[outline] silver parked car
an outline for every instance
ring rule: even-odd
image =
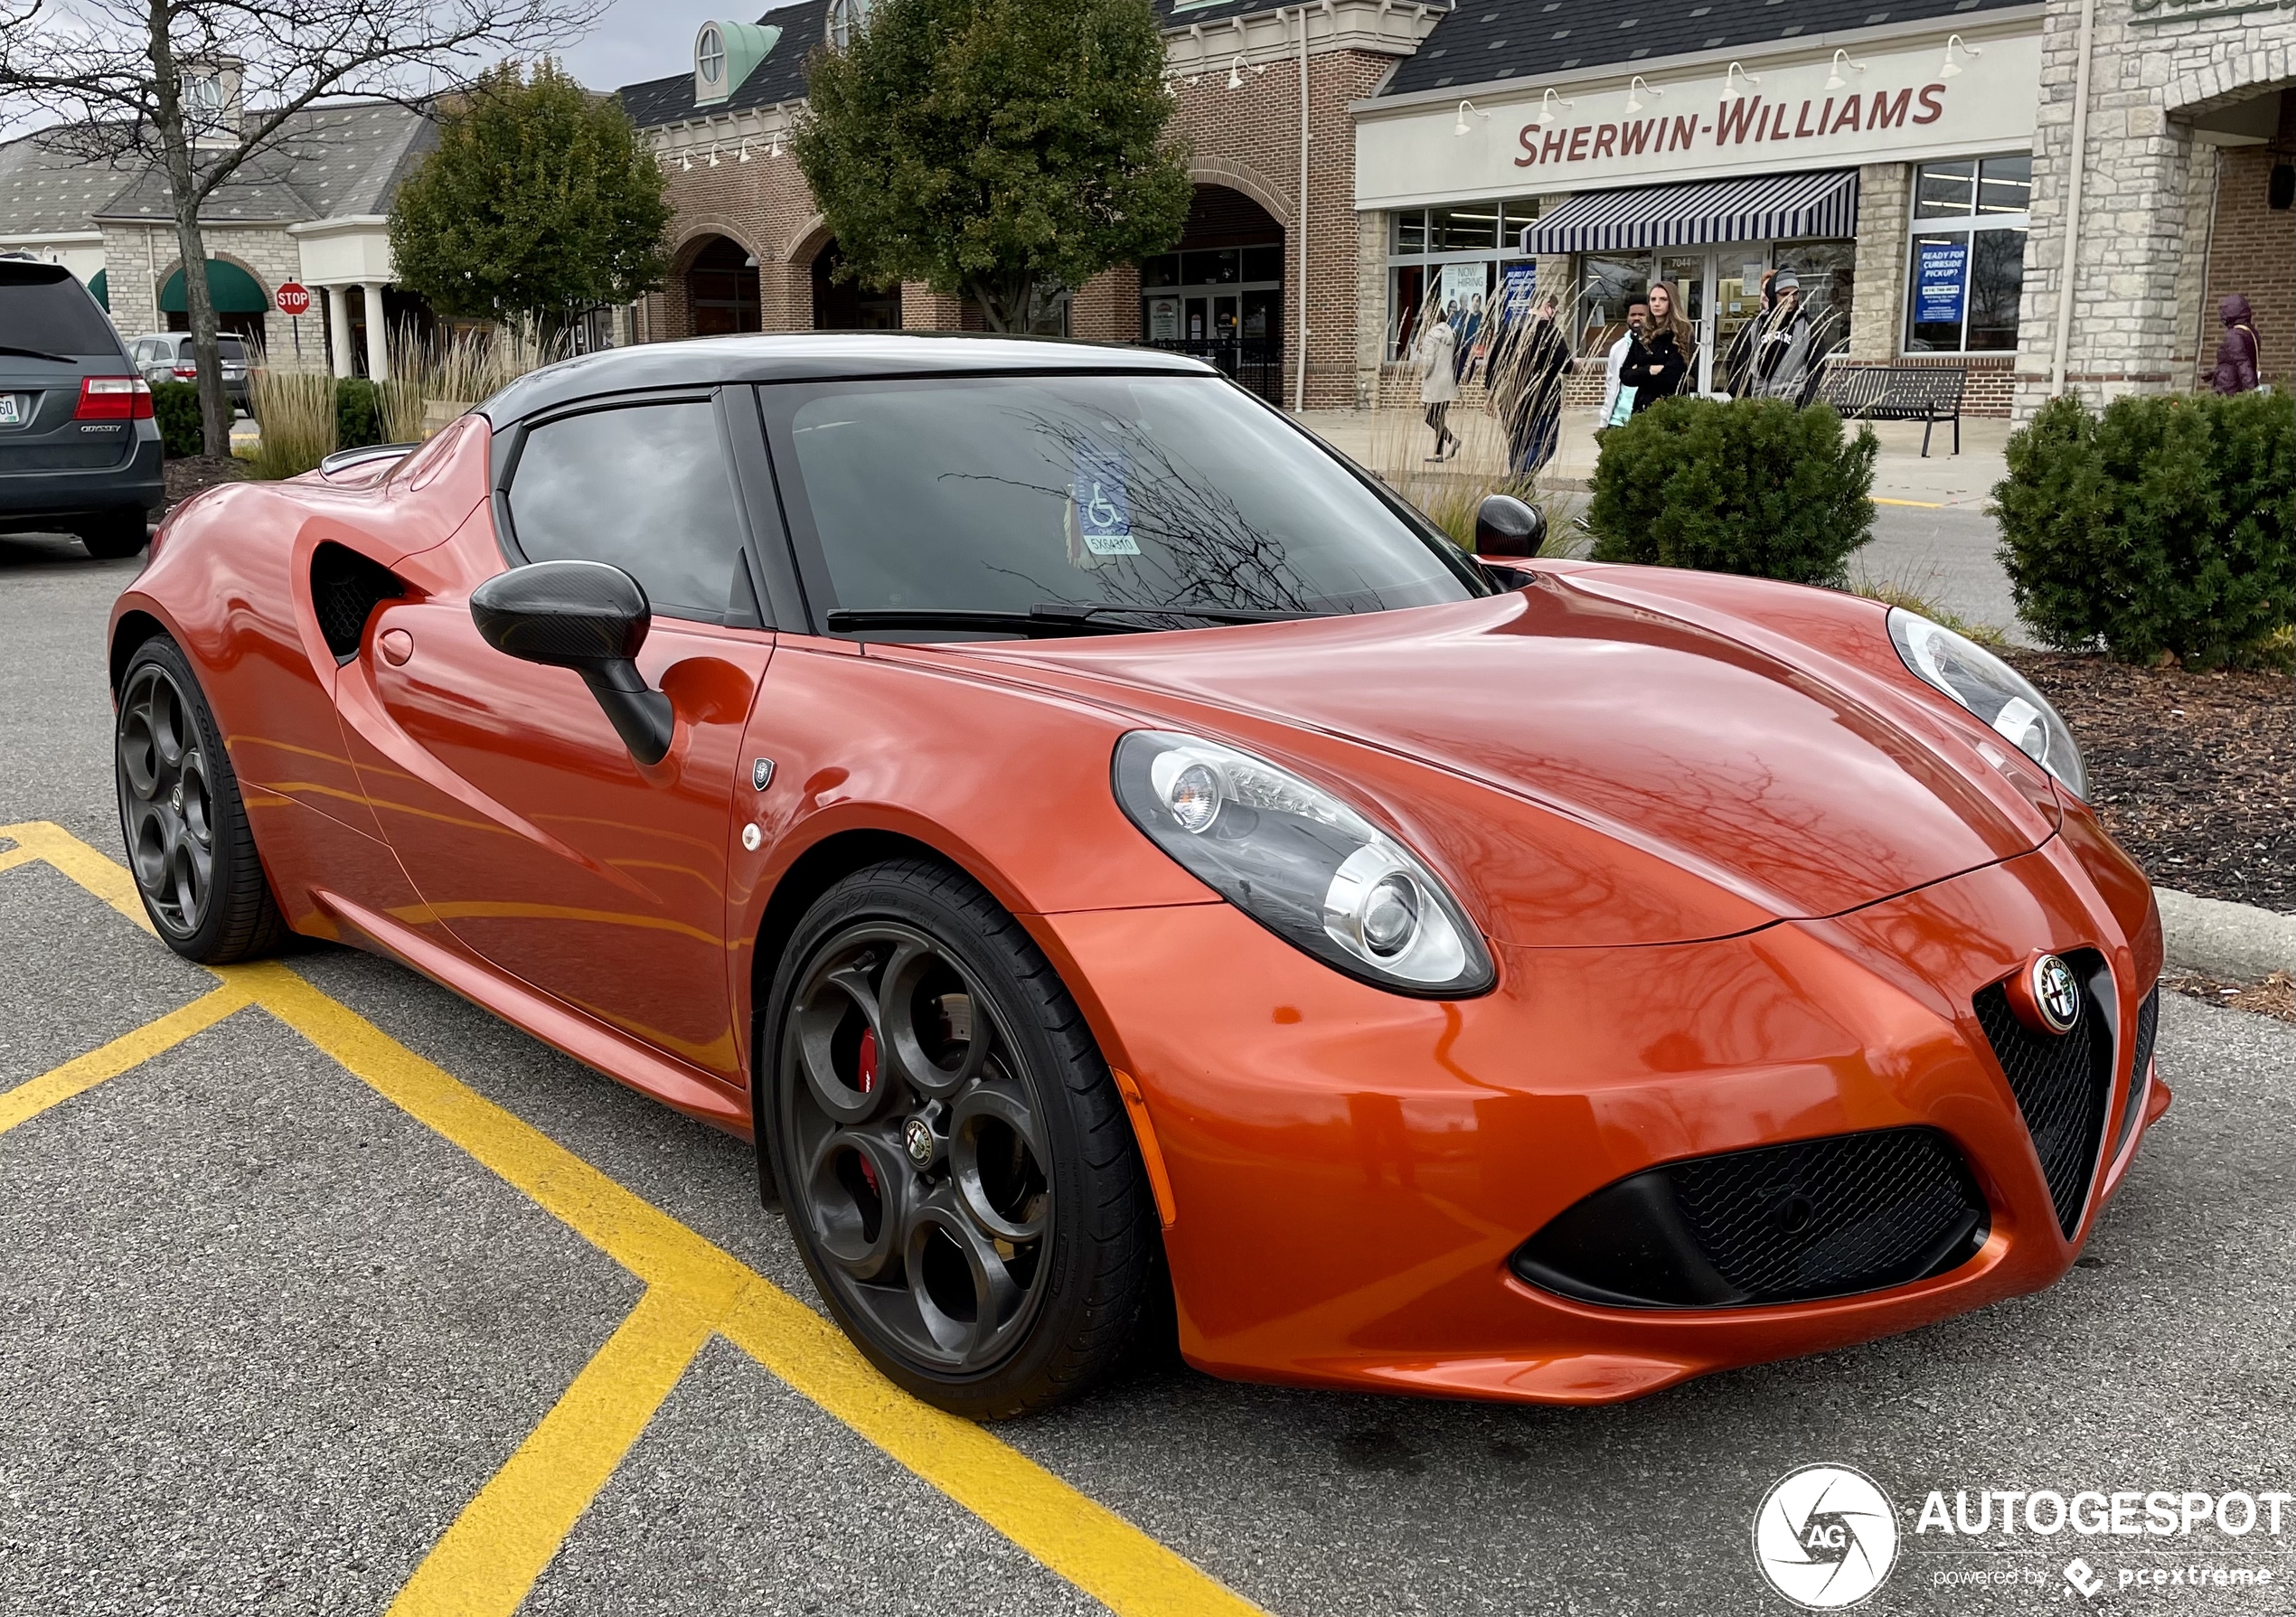
[[[130,356],[148,384],[155,385],[174,381],[194,383],[198,375],[191,333],[148,334],[130,340]],[[234,333],[218,334],[224,387],[234,409],[242,412],[249,411],[249,357],[244,340]]]

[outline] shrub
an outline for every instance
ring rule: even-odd
[[[1838,414],[1822,404],[1798,410],[1786,400],[1677,399],[1662,400],[1603,436],[1586,522],[1595,537],[1593,559],[1698,569],[1835,586],[1844,582],[1848,558],[1871,537],[1872,508],[1868,498],[1877,443],[1868,428],[1848,439]]]
[[[381,433],[381,399],[379,385],[362,378],[343,378],[336,381],[334,397],[336,448],[362,447],[385,442]]]
[[[2168,653],[2196,668],[2277,661],[2274,637],[2296,618],[2296,397],[2279,391],[2229,397],[2154,396],[2117,400],[2099,418],[2072,396],[2053,400],[2008,441],[2008,475],[1993,490],[2005,562],[2020,614],[2047,644],[2066,650],[2103,649],[2122,661],[2152,662]]]
[[[250,374],[250,401],[260,430],[258,446],[252,456],[255,476],[267,479],[287,478],[310,471],[336,447],[337,394],[333,379],[323,374],[257,369]]]
[[[163,440],[165,455],[171,459],[204,455],[204,430],[196,383],[168,381],[152,385],[155,415]]]

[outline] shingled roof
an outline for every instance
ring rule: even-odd
[[[692,67],[674,75],[626,86],[616,92],[634,124],[641,127],[654,127],[705,117],[803,99],[806,93],[805,60],[825,39],[828,0],[804,0],[801,4],[780,7],[755,19],[759,25],[778,26],[783,32],[768,54],[726,100],[699,108],[694,102]]]
[[[1518,79],[1557,80],[1624,69],[1633,62],[1720,50],[1751,51],[1838,31],[1953,18],[2029,3],[2026,0],[1462,0],[1435,27],[1416,54],[1402,62],[1379,94],[1395,96]]]
[[[251,157],[202,205],[202,219],[215,223],[285,223],[339,216],[382,214],[411,165],[437,144],[436,127],[423,113],[392,102],[373,101],[313,107],[289,118],[276,140]],[[60,132],[48,129],[0,146],[0,232],[14,234],[93,229],[99,221],[165,221],[173,217],[165,179],[158,167],[143,159],[89,160]]]

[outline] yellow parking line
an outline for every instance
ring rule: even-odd
[[[466,1152],[648,1284],[648,1294],[438,1544],[393,1605],[394,1617],[513,1611],[709,1335],[721,1333],[766,1368],[1055,1572],[1124,1617],[1247,1617],[1259,1609],[1153,1538],[978,1426],[917,1402],[886,1380],[833,1325],[750,1268],[288,970],[271,963],[221,969],[226,989],[261,1006],[401,1109]],[[127,872],[57,826],[39,824],[0,828],[147,926]]]
[[[1892,498],[1870,497],[1870,503],[1878,505],[1887,505],[1926,509],[1943,509],[1943,503],[1926,502]]]
[[[575,1525],[713,1333],[714,1316],[668,1288],[651,1289],[517,1451],[464,1510],[395,1599],[389,1617],[511,1617]]]
[[[189,1004],[37,1077],[0,1094],[0,1134],[202,1032],[249,1003],[249,995],[238,984],[227,983]]]
[[[19,865],[36,860],[41,857],[35,851],[21,846],[0,851],[0,872],[4,872]]]
[[[148,933],[154,930],[129,870],[52,823],[34,822],[0,827],[0,836],[12,839],[32,857],[45,860],[87,890],[104,900]]]

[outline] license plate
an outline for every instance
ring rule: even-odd
[[[0,425],[21,425],[25,418],[18,396],[12,394],[0,394]]]

